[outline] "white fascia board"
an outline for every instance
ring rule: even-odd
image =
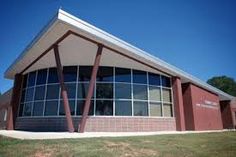
[[[73,26],[82,31],[88,33],[101,40],[109,43],[113,45],[115,45],[135,54],[143,58],[156,65],[168,70],[170,73],[182,78],[184,78],[197,85],[215,93],[223,96],[229,99],[233,99],[234,97],[216,88],[197,78],[172,65],[148,53],[124,41],[100,29],[76,17],[60,9],[58,15],[58,19],[68,24]]]

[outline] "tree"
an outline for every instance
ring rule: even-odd
[[[218,76],[214,77],[208,80],[207,83],[227,93],[233,96],[236,96],[236,81],[232,78],[225,76]]]

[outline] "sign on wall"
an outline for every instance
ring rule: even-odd
[[[218,109],[218,103],[206,100],[205,99],[204,103],[197,103],[196,106],[201,107],[213,109]]]

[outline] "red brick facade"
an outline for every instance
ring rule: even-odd
[[[184,85],[184,91],[183,89],[184,97],[184,105],[186,121],[186,126],[187,130],[214,130],[223,129],[219,101],[219,97],[216,95],[192,84],[189,83]]]

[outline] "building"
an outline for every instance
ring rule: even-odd
[[[59,9],[57,14],[7,70],[5,73],[6,78],[14,80],[14,84],[13,89],[1,97],[1,106],[6,122],[6,128],[9,130],[15,129],[19,130],[42,131],[67,131],[72,132],[76,131],[83,132],[111,132],[146,131],[177,130],[181,131],[186,130],[215,130],[235,127],[235,120],[236,104],[233,97],[211,86],[191,75],[143,51]]]

